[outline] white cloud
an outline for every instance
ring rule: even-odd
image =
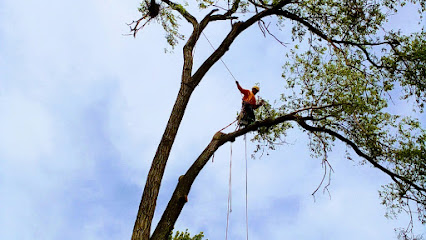
[[[0,132],[2,132],[0,139],[0,158],[9,161],[8,163],[25,169],[34,167],[41,160],[43,156],[47,156],[51,153],[54,146],[52,128],[53,123],[50,115],[43,106],[31,99],[21,96],[16,93],[0,96],[0,110],[2,113],[2,125],[0,125]]]
[[[3,1],[0,17],[0,76],[0,203],[0,239],[121,239],[130,237],[145,178],[180,85],[181,55],[179,48],[172,54],[162,54],[165,44],[163,33],[154,24],[141,31],[137,38],[122,35],[128,32],[126,24],[139,16],[136,10],[139,1],[97,1],[54,2],[48,1],[29,2]],[[393,236],[391,229],[399,224],[383,220],[383,210],[378,204],[376,171],[360,171],[346,164],[342,169],[339,157],[333,165],[336,171],[331,188],[332,199],[318,193],[316,204],[310,195],[323,176],[319,160],[312,160],[306,150],[305,140],[295,130],[287,140],[295,145],[289,145],[258,160],[249,160],[249,206],[250,234],[254,238],[280,239],[285,236],[298,239],[346,239],[348,235],[361,238],[387,239]],[[209,72],[192,97],[171,154],[160,194],[158,213],[164,208],[178,178],[201,152],[214,133],[234,120],[240,105],[240,97],[232,78],[219,62]],[[180,230],[187,228],[194,234],[202,230],[209,239],[221,239],[225,233],[228,184],[229,145],[225,145],[215,155],[214,163],[209,162],[193,186],[189,199],[176,226]],[[229,51],[224,60],[242,85],[248,86],[261,81],[261,95],[271,99],[278,98],[282,56],[277,51],[287,51],[275,42],[264,51],[247,52],[245,48],[257,48],[263,37],[254,28]],[[243,238],[245,230],[244,218],[245,184],[244,142],[240,139],[233,144],[233,209],[230,232],[232,239]],[[205,39],[201,39],[195,53],[205,56],[212,52]],[[207,35],[214,44],[216,37],[213,26]],[[273,64],[264,67],[266,57],[274,58]],[[243,56],[243,62],[232,61]],[[368,227],[375,225],[377,230]]]

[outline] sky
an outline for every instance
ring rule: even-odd
[[[167,46],[160,25],[150,24],[134,38],[126,35],[129,31],[127,24],[138,18],[138,1],[99,0],[51,1],[47,0],[31,1],[0,0],[0,239],[45,240],[61,239],[102,240],[130,239],[148,170],[166,124],[179,87],[182,55],[178,45],[173,53],[163,53]],[[334,170],[329,194],[319,191],[313,199],[312,195],[322,178],[321,160],[312,158],[307,150],[308,140],[302,132],[296,129],[289,132],[284,145],[260,158],[249,159],[255,145],[247,140],[248,170],[248,215],[250,239],[372,239],[379,240],[396,239],[394,229],[408,225],[408,216],[402,214],[395,220],[384,218],[385,208],[379,203],[378,190],[391,179],[369,166],[361,166],[344,158],[346,146],[339,144],[329,157]],[[228,239],[245,239],[245,141],[241,138],[231,145],[224,145],[202,171],[192,188],[189,198],[175,227],[178,231],[187,229],[194,234],[201,232],[210,240],[225,238],[227,208],[229,164],[232,148],[232,212],[230,216]],[[169,160],[161,188],[154,223],[158,221],[178,180],[209,142],[215,132],[233,121],[240,106],[240,95],[231,76],[219,61],[208,73],[191,98]],[[260,82],[262,98],[271,100],[278,99],[285,85],[281,75],[284,53],[289,50],[269,37],[265,38],[256,26],[240,36],[223,59],[244,88]],[[416,24],[411,9],[407,9],[392,25],[406,29]],[[212,50],[205,39],[201,39],[195,50],[195,65],[199,64]],[[212,44],[219,44],[220,28],[213,26],[205,31]],[[426,233],[425,227],[415,222],[415,233]],[[284,42],[291,42],[291,36],[283,32],[278,34]],[[396,109],[406,110],[405,105],[395,105]],[[188,31],[183,22],[182,31]]]

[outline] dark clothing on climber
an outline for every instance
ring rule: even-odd
[[[242,101],[242,110],[238,119],[239,121],[238,125],[243,126],[247,126],[254,122],[255,120],[254,110],[263,105],[263,102],[259,103],[261,104],[256,104],[256,100],[255,95],[259,92],[259,88],[258,86],[254,86],[251,91],[243,88],[240,85],[238,81],[236,81],[237,86],[240,92],[244,95]]]
[[[248,103],[243,101],[242,104],[242,114],[243,114],[239,122],[241,126],[242,125],[249,125],[255,121],[255,116],[254,112],[253,107],[252,105]]]

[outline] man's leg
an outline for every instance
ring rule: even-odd
[[[250,124],[249,119],[248,113],[250,105],[245,102],[243,102],[242,105],[242,109],[240,115],[241,117],[239,121],[239,125],[242,126],[246,126]]]
[[[250,124],[254,122],[255,121],[255,117],[254,112],[252,105],[248,104],[246,104],[246,113],[248,124]]]

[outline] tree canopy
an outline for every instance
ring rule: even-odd
[[[162,239],[171,229],[185,203],[184,199],[197,175],[214,152],[222,145],[250,131],[257,132],[253,140],[258,143],[258,150],[264,146],[274,149],[276,142],[288,129],[297,127],[307,133],[311,140],[309,147],[315,157],[322,159],[327,174],[327,154],[338,141],[344,143],[367,164],[370,164],[390,177],[390,182],[380,190],[380,196],[391,217],[405,210],[410,214],[416,212],[419,221],[426,225],[426,133],[420,121],[411,115],[396,115],[392,108],[392,101],[414,100],[413,112],[423,113],[426,99],[426,34],[420,24],[416,32],[405,33],[386,24],[393,15],[406,4],[417,6],[420,20],[424,15],[426,1],[408,1],[386,0],[381,1],[363,0],[346,1],[328,0],[276,0],[222,1],[200,0],[196,2],[178,2],[163,0],[159,2],[142,2],[139,10],[143,16],[130,25],[134,35],[149,23],[158,22],[165,30],[167,43],[173,48],[182,40],[186,41],[183,50],[182,85],[164,135],[154,158],[142,199],[132,239],[149,239],[150,224],[162,176],[169,152],[190,96],[207,72],[226,52],[240,33],[256,24],[265,35],[269,34],[283,44],[264,21],[268,16],[282,29],[291,28],[293,45],[283,60],[283,77],[288,90],[277,101],[279,106],[272,108],[268,104],[258,112],[258,121],[247,127],[228,134],[217,132],[210,143],[180,181],[151,239]],[[208,27],[215,28],[214,22],[231,22],[229,29],[223,29],[224,37],[220,45],[197,69],[193,69],[193,50],[202,32]],[[179,30],[182,18],[192,26],[192,33],[186,38]],[[197,7],[205,14],[200,20],[189,12]],[[153,4],[159,4],[159,15],[150,14]],[[145,221],[147,227],[141,227]]]

